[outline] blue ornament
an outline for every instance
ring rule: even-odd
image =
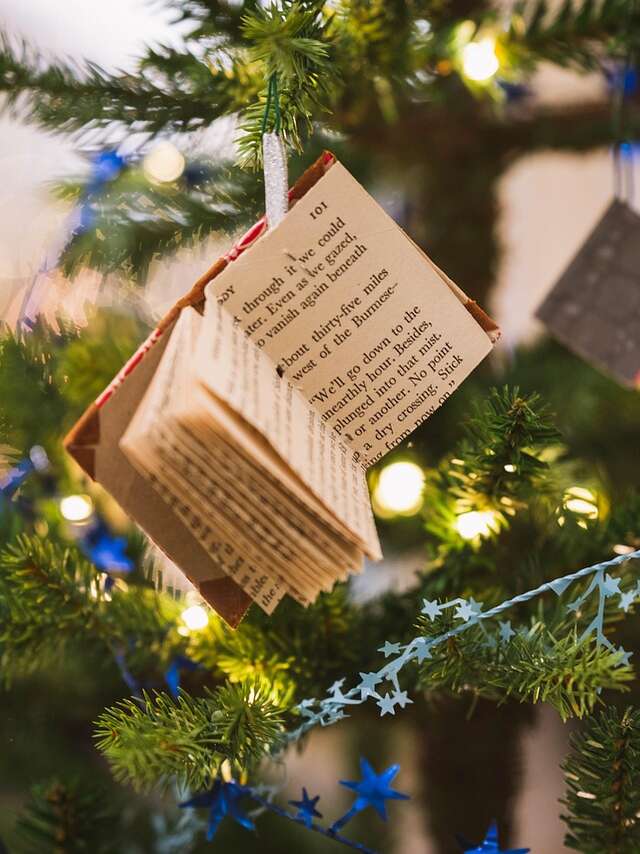
[[[637,91],[638,85],[638,70],[632,66],[616,64],[613,68],[605,68],[604,72],[607,83],[610,90],[620,92],[624,97],[632,95]]]
[[[125,653],[120,650],[118,651],[114,651],[114,659],[117,665],[121,675],[124,681],[134,698],[142,696],[142,687],[127,665]]]
[[[224,816],[229,816],[239,824],[249,830],[254,830],[254,824],[242,811],[239,805],[239,801],[246,794],[243,788],[234,782],[225,782],[217,778],[211,790],[200,794],[178,805],[182,808],[190,808],[209,807],[209,815],[207,837],[208,841],[212,841]]]
[[[184,170],[182,176],[186,184],[191,188],[197,187],[202,184],[210,178],[210,170],[206,164],[195,161],[187,165]]]
[[[91,170],[88,188],[89,191],[98,189],[104,184],[115,179],[123,170],[126,164],[125,158],[118,154],[116,150],[111,150],[107,149],[94,157],[91,162]]]
[[[179,695],[180,681],[181,670],[194,671],[201,667],[200,663],[195,662],[186,656],[180,654],[175,656],[164,675],[165,681],[172,696],[176,699]]]
[[[339,781],[342,785],[357,793],[357,799],[349,811],[331,826],[331,831],[335,831],[342,827],[358,813],[370,806],[374,808],[381,818],[386,821],[387,816],[385,800],[404,800],[409,799],[408,795],[395,791],[388,786],[398,772],[401,766],[394,764],[378,775],[366,759],[360,758],[360,765],[362,777],[361,781]]]
[[[296,817],[299,820],[303,822],[306,827],[311,827],[314,817],[322,818],[322,814],[315,809],[320,796],[309,798],[306,788],[303,787],[301,801],[289,801],[289,804],[297,808],[298,811]]]
[[[4,476],[0,480],[0,499],[11,500],[21,485],[34,470],[34,466],[31,459],[27,458],[21,461]]]
[[[495,821],[491,823],[484,840],[479,846],[470,848],[464,848],[464,854],[528,854],[529,848],[514,849],[502,850],[499,846],[497,824]]]
[[[511,82],[504,80],[498,80],[497,82],[499,86],[504,92],[508,102],[515,102],[524,100],[526,98],[531,96],[532,92],[530,88],[524,84]]]
[[[127,542],[125,538],[113,536],[103,521],[98,519],[94,524],[78,541],[79,547],[88,559],[100,570],[104,572],[117,572],[128,573],[134,569],[134,563],[126,553]]]

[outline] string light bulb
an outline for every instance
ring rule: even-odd
[[[497,531],[497,514],[493,511],[470,511],[461,514],[456,518],[455,527],[459,535],[466,540],[472,540],[478,537],[486,537]]]
[[[408,516],[415,515],[423,504],[424,471],[418,464],[409,461],[393,462],[384,467],[380,472],[373,494],[373,502],[377,515],[381,516],[404,515]]]
[[[161,183],[169,183],[178,179],[185,169],[185,159],[178,149],[170,142],[166,141],[158,144],[144,157],[143,164],[144,172],[150,180]]]
[[[563,501],[564,508],[577,515],[579,515],[591,520],[597,519],[599,515],[598,500],[597,495],[591,490],[587,488],[578,486],[573,486],[566,490]]]
[[[205,628],[209,621],[208,611],[201,605],[191,605],[184,610],[181,615],[181,618],[188,630],[193,631],[197,631]]]
[[[500,65],[496,50],[496,42],[494,37],[487,36],[477,41],[472,41],[465,45],[462,51],[462,66],[464,75],[470,80],[477,82],[486,82],[496,74],[499,69]]]
[[[93,502],[89,495],[70,495],[61,499],[60,504],[60,511],[64,519],[73,523],[80,524],[88,521],[93,514]]]

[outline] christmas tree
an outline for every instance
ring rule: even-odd
[[[516,156],[547,148],[579,151],[631,142],[640,119],[634,81],[640,10],[632,0],[531,3],[501,11],[482,2],[282,2],[274,5],[193,0],[173,5],[177,24],[189,31],[183,48],[149,48],[135,73],[111,73],[89,63],[80,68],[47,59],[6,33],[0,44],[0,86],[8,107],[25,120],[55,133],[75,134],[91,165],[86,176],[59,183],[54,190],[74,213],[60,251],[27,289],[16,326],[3,326],[0,347],[0,666],[3,679],[3,811],[0,834],[9,851],[197,851],[216,846],[248,851],[333,850],[357,840],[361,850],[400,850],[367,805],[384,815],[385,802],[410,792],[435,851],[500,850],[528,843],[515,834],[513,803],[520,785],[523,735],[544,703],[579,726],[566,761],[565,846],[584,853],[638,851],[638,712],[634,710],[635,605],[640,593],[634,556],[640,542],[637,447],[638,398],[549,340],[484,365],[419,430],[368,473],[385,552],[421,546],[421,564],[408,588],[361,601],[342,583],[305,609],[287,600],[269,617],[253,607],[235,632],[197,600],[177,601],[148,580],[162,559],[105,493],[91,484],[62,448],[62,437],[154,327],[138,299],[154,262],[252,224],[263,208],[262,143],[264,131],[278,133],[287,145],[290,173],[297,176],[324,148],[331,148],[364,184],[391,180],[406,203],[396,212],[411,237],[474,299],[485,302],[498,266],[497,181]],[[357,797],[336,821],[316,798],[316,781],[306,778],[303,795],[277,786],[279,768],[333,723],[347,733],[348,790]],[[55,267],[72,282],[89,268],[120,283],[121,306],[93,309],[85,326],[41,316],[37,305]],[[538,104],[527,82],[541,62],[588,72],[606,69],[612,93],[601,101],[557,110]],[[180,154],[194,134],[226,116],[237,119],[236,160]],[[412,790],[392,764],[395,733],[401,731],[423,779]],[[139,152],[123,154],[133,133],[143,138]],[[386,806],[398,825],[406,805]]]

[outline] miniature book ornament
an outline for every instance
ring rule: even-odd
[[[638,239],[640,235],[640,217],[623,202],[616,199],[611,205],[538,310],[537,315],[554,337],[574,352],[624,385],[637,388],[640,384],[640,255]]]
[[[289,212],[272,230],[263,218],[177,304],[68,435],[65,446],[89,475],[104,486],[229,624],[236,627],[252,601],[270,614],[286,593],[305,606],[347,574],[361,571],[364,557],[381,558],[366,482],[366,468],[407,436],[444,401],[490,351],[499,334],[495,323],[427,258],[332,155],[326,152],[289,191]]]

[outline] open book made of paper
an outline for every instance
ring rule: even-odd
[[[179,302],[71,432],[66,446],[88,473],[105,486],[227,622],[236,626],[252,600],[270,613],[286,592],[305,605],[348,573],[361,570],[364,556],[380,557],[367,491],[365,469],[407,436],[441,404],[490,351],[497,336],[497,326],[425,256],[332,155],[325,153],[290,190],[290,212],[273,230],[261,219]]]

